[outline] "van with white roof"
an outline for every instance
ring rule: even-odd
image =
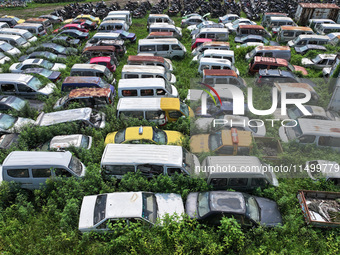
[[[15,47],[23,47],[25,48],[30,46],[30,43],[25,39],[18,35],[6,34],[0,34],[0,41],[4,41],[10,44]]]
[[[340,32],[340,24],[321,24],[315,28],[315,32],[320,35],[325,35],[330,33],[339,32]]]
[[[171,72],[166,70],[164,67],[160,66],[154,66],[134,65],[124,65],[122,71],[121,79],[129,79],[134,78],[132,79],[153,78],[162,78],[171,83],[172,84],[176,83],[176,77]]]
[[[174,86],[169,83],[164,79],[160,78],[147,78],[143,79],[120,79],[118,83],[118,98],[127,97],[178,97],[178,92],[175,86]]]
[[[109,82],[113,81],[114,84],[116,82],[111,71],[105,66],[97,64],[74,64],[71,69],[70,74],[70,76],[93,76],[103,78]]]
[[[296,26],[296,25],[292,19],[288,17],[278,17],[272,16],[271,18],[270,16],[268,23],[268,27],[272,30],[274,34],[278,32],[279,28],[282,26]]]
[[[255,57],[257,56],[264,57],[279,58],[284,59],[288,61],[290,61],[291,57],[291,50],[289,46],[258,46],[250,52],[246,54],[245,59],[247,60],[251,60]]]
[[[149,14],[147,22],[147,29],[149,29],[149,26],[154,23],[164,23],[168,24],[175,25],[175,23],[168,15],[164,14]]]
[[[268,187],[269,185],[278,186],[279,184],[274,172],[268,165],[260,161],[257,157],[251,156],[207,156],[202,163],[201,170],[209,186],[212,185],[215,190],[221,190],[232,189],[240,191],[252,190],[259,187],[264,188]]]
[[[123,175],[132,172],[141,171],[143,175],[150,177],[162,174],[171,176],[178,172],[178,174],[191,175],[194,171],[196,166],[200,165],[197,157],[180,146],[168,145],[136,144],[107,144],[103,153],[101,161],[102,175],[107,178],[113,177],[121,179]]]
[[[0,34],[8,34],[17,35],[21,36],[21,37],[29,42],[33,42],[37,41],[37,37],[36,37],[31,33],[27,30],[23,29],[5,28],[1,28],[0,30]]]
[[[101,23],[98,28],[98,31],[101,32],[111,32],[117,30],[123,30],[127,31],[129,30],[129,26],[127,24],[124,20],[117,20],[113,19],[111,20],[106,20]]]
[[[297,121],[297,126],[295,122],[290,123],[286,123],[286,125],[279,128],[279,134],[280,138],[283,142],[296,141],[302,144],[316,144],[316,146],[321,147],[327,148],[328,147],[340,152],[340,122],[336,121],[322,120],[315,119],[299,118]]]
[[[192,39],[192,43],[194,43],[197,38],[204,38],[211,39],[214,41],[228,41],[229,30],[226,28],[202,28],[198,33],[194,35]]]
[[[148,53],[153,54],[156,56],[160,56],[170,58],[183,58],[185,55],[187,50],[186,49],[184,45],[176,39],[174,38],[168,38],[166,39],[142,39],[138,41],[138,50],[137,48],[138,55],[142,53]]]
[[[93,46],[100,41],[113,40],[120,40],[121,38],[121,37],[120,33],[110,32],[111,33],[102,32],[98,32],[89,40],[88,40],[84,48],[85,49],[87,47]]]
[[[132,16],[130,12],[131,11],[125,10],[121,10],[117,11],[110,11],[107,16],[112,16],[123,15],[127,16],[127,18],[129,26],[133,25],[132,24]]]
[[[277,39],[278,43],[287,42],[294,39],[300,35],[313,35],[314,33],[312,29],[308,27],[296,26],[281,26],[278,32]]]
[[[238,69],[234,66],[230,60],[226,59],[207,58],[203,57],[202,59],[201,57],[199,64],[198,71],[201,75],[203,72],[203,70],[209,69],[218,70],[226,69],[227,70],[231,70],[235,71],[239,76],[239,72]]]
[[[129,56],[128,57],[127,64],[130,65],[140,65],[157,66],[161,66],[165,68],[168,71],[172,72],[173,70],[173,68],[171,60],[158,56],[145,56],[137,55],[135,56],[131,55]]]
[[[287,45],[290,47],[301,47],[305,45],[324,45],[328,43],[329,39],[329,37],[322,35],[299,35],[298,37],[293,40],[289,41],[288,41]]]
[[[45,185],[47,179],[59,177],[85,177],[86,168],[80,160],[73,156],[71,152],[54,152],[32,151],[12,151],[5,159],[0,168],[0,181],[4,180],[9,182],[12,181],[19,184],[22,188],[31,190],[38,189]]]
[[[155,32],[173,32],[175,37],[178,39],[180,39],[182,36],[182,29],[179,27],[177,27],[174,25],[169,24],[165,23],[152,23],[154,24],[150,24],[148,33]]]
[[[195,56],[193,59],[193,61],[200,61],[201,58],[209,58],[222,59],[226,59],[230,60],[233,65],[235,62],[235,55],[233,50],[223,50],[207,49],[200,54]]]
[[[310,28],[314,29],[318,27],[319,25],[324,24],[336,24],[336,22],[330,19],[310,19],[308,25]]]

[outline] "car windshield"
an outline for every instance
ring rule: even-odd
[[[198,195],[198,199],[197,204],[198,202],[197,208],[197,212],[199,216],[199,217],[203,217],[205,215],[210,212],[209,201],[209,192],[200,192]]]
[[[67,101],[69,97],[68,95],[65,96],[60,99],[60,105],[64,105]]]
[[[52,69],[53,65],[54,64],[46,60],[43,60],[40,65],[43,66],[48,69]]]
[[[13,126],[17,120],[17,118],[6,114],[2,114],[1,116],[0,114],[0,128],[4,130],[7,130]]]
[[[23,35],[27,40],[33,37],[33,34],[29,32],[24,33]]]
[[[165,75],[168,81],[172,80],[171,79],[171,72],[165,72]]]
[[[55,45],[55,47],[53,47],[56,51],[60,53],[66,50],[66,48],[60,45]]]
[[[129,33],[125,31],[121,31],[121,34],[125,36],[129,36]]]
[[[312,60],[313,63],[317,63],[321,61],[322,60],[320,56],[318,55],[313,59]]]
[[[189,115],[189,110],[188,106],[184,103],[180,102],[180,110],[187,118]]]
[[[303,115],[303,114],[298,107],[293,107],[295,108],[288,108],[287,110],[287,114],[289,118],[295,120]]]
[[[157,217],[157,205],[155,195],[151,194],[144,193],[142,194],[143,200],[143,208],[142,217],[154,224],[156,223]]]
[[[72,156],[71,160],[68,167],[70,169],[77,175],[80,176],[82,172],[82,168],[83,168],[81,163],[79,159],[75,157]]]
[[[16,97],[15,98],[10,104],[10,106],[16,110],[18,110],[18,111],[22,109],[25,105],[26,102],[24,102],[26,101],[20,98]]]
[[[248,122],[248,126],[251,131],[255,133],[257,133],[258,129],[258,123],[256,121],[252,120],[251,120]]]
[[[162,130],[158,129],[153,129],[154,133],[153,131],[153,139],[156,143],[165,144],[167,143],[167,137],[166,133]]]
[[[27,41],[23,38],[21,37],[17,39],[17,41],[18,45],[22,45],[26,43]]]
[[[185,149],[183,148],[182,147],[183,151],[183,167],[188,171],[186,172],[191,173],[195,170],[194,167],[195,167],[193,154],[192,154]]]
[[[256,51],[258,50],[254,49],[249,53],[249,57],[251,58],[255,57],[253,56],[258,52]]]
[[[95,225],[104,219],[105,219],[106,205],[107,198],[107,194],[97,195],[95,206],[94,208],[93,219],[93,224]]]
[[[43,87],[43,85],[38,78],[34,77],[32,77],[32,78],[27,84],[28,86],[37,91],[38,90]]]
[[[2,43],[1,45],[0,43],[0,48],[5,52],[10,50],[14,48],[13,46],[8,43]]]
[[[219,133],[210,134],[209,137],[209,148],[211,151],[215,151],[217,149],[222,146],[222,139],[221,132],[217,132]]]
[[[250,218],[256,222],[259,222],[260,220],[260,210],[256,201],[255,198],[246,194],[244,194],[244,196],[246,207],[246,215]]]
[[[99,86],[103,88],[110,88],[110,84],[101,79],[100,78]]]
[[[167,81],[165,81],[165,86],[166,90],[170,93],[172,93],[172,89],[171,84]]]
[[[121,130],[117,132],[115,136],[114,143],[119,144],[124,142],[125,140],[125,135],[126,129],[122,130]]]
[[[286,132],[286,134],[289,140],[293,140],[300,136],[302,133],[302,131],[298,124],[294,128],[293,125],[295,125],[295,122],[290,122],[288,123],[287,123],[285,128]]]
[[[46,69],[42,69],[40,74],[46,77],[50,76],[53,72],[53,71]]]
[[[87,149],[89,145],[90,139],[88,136],[83,135],[81,140],[80,147],[83,148]]]
[[[293,39],[293,43],[296,44],[299,42],[300,38],[301,37],[295,37],[297,38]]]
[[[291,64],[289,62],[287,66],[290,71],[294,72],[295,71],[295,67]]]

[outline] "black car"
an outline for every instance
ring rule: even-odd
[[[78,47],[79,43],[80,45],[80,41],[79,39],[75,39],[67,35],[55,35],[51,41],[65,46],[66,47]]]
[[[211,191],[209,192],[193,192],[188,195],[185,208],[187,214],[191,217],[210,225],[219,225],[223,216],[235,218],[242,226],[255,226],[259,225],[271,227],[282,225],[282,218],[277,206],[276,202],[266,198],[252,196],[248,194],[239,192],[219,191]]]
[[[327,48],[325,46],[319,45],[315,45],[310,44],[306,45],[297,47],[294,47],[294,48],[296,52],[297,53],[303,55],[305,54],[310,50],[327,51]]]
[[[22,73],[27,74],[38,74],[43,76],[47,78],[54,83],[59,80],[61,76],[61,72],[49,70],[44,68],[28,68]]]
[[[83,40],[88,39],[89,37],[89,33],[87,32],[82,32],[76,29],[66,29],[68,30],[64,30],[57,34],[57,36],[69,36],[76,39]]]
[[[47,60],[51,60],[53,61],[57,59],[57,58],[66,59],[67,57],[66,55],[62,54],[55,54],[51,52],[45,51],[36,51],[28,55],[24,55],[19,58],[19,62],[21,62],[27,59],[38,58],[42,58]]]
[[[77,19],[71,22],[74,24],[79,24],[83,26],[84,28],[93,31],[91,30],[96,30],[98,26],[96,22],[91,22],[90,20],[82,19]]]
[[[25,52],[30,53],[31,53],[35,51],[49,51],[55,54],[73,55],[78,53],[78,50],[70,47],[65,47],[61,45],[54,43],[44,43],[36,47],[32,47],[30,48]]]

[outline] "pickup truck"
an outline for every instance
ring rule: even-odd
[[[307,224],[317,227],[324,228],[336,227],[340,227],[340,192],[315,191],[305,190],[299,190],[297,196]]]

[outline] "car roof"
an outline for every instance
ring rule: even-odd
[[[51,139],[49,147],[52,149],[64,148],[68,147],[73,146],[79,147],[81,145],[82,137],[85,135],[79,134],[74,134],[70,135],[64,135],[56,136]]]
[[[246,203],[243,194],[239,192],[219,191],[210,191],[209,194],[209,201],[210,209],[211,211],[229,213],[245,214],[246,212]]]
[[[74,98],[91,97],[106,97],[111,93],[111,89],[109,88],[80,88],[78,89],[74,89],[69,93],[68,98],[70,99]]]
[[[303,134],[310,133],[318,134],[327,136],[328,135],[340,137],[340,125],[337,121],[325,120],[312,119],[302,118],[298,118],[297,120],[301,129]]]
[[[151,87],[149,88],[156,87],[161,87],[159,86],[165,87],[165,80],[162,78],[145,78],[141,79],[135,78],[137,79],[120,79],[118,83],[118,88],[131,88],[142,87],[140,88],[147,87]]]
[[[277,76],[290,77],[295,78],[295,76],[292,72],[288,71],[279,70],[267,69],[260,69],[259,71],[259,75],[262,76]]]

